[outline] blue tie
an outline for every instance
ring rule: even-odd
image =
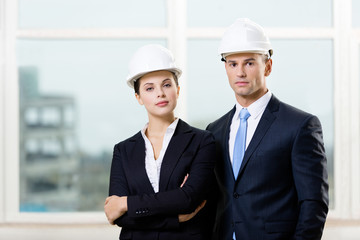
[[[242,163],[245,151],[246,143],[247,123],[247,119],[249,118],[250,114],[246,108],[243,108],[240,112],[240,123],[236,136],[234,145],[233,158],[233,172],[236,180]]]
[[[246,143],[247,123],[247,119],[249,118],[250,114],[247,109],[243,108],[240,112],[239,117],[240,115],[240,123],[236,136],[234,145],[233,158],[233,171],[235,179],[236,180],[242,163],[245,151]],[[235,232],[233,232],[233,239],[236,240]]]

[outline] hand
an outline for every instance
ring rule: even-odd
[[[189,214],[180,214],[178,215],[179,221],[180,222],[185,222],[190,220],[205,206],[206,202],[206,200],[204,200],[195,210],[195,211]]]
[[[184,178],[184,179],[180,187],[182,188],[186,181],[187,181],[189,174],[187,174]]]
[[[114,221],[123,215],[127,212],[127,196],[120,197],[118,196],[112,195],[114,196],[107,197],[105,202],[104,205],[104,211],[108,220],[110,224],[114,225]]]

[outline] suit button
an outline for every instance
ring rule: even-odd
[[[238,199],[240,195],[236,192],[234,192],[233,197],[236,199]]]

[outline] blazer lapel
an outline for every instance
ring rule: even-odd
[[[159,191],[166,191],[171,176],[173,171],[177,164],[182,154],[189,143],[193,136],[192,130],[188,124],[179,119],[179,121],[174,133],[170,141],[168,146],[162,163],[160,172]]]
[[[239,171],[238,179],[239,179],[241,174],[246,166],[250,158],[263,138],[275,119],[276,119],[274,112],[278,111],[280,101],[273,95],[272,96],[262,116],[260,121],[250,142],[248,147],[245,152],[243,161],[241,167]]]
[[[126,151],[128,162],[129,169],[124,169],[131,172],[134,177],[134,181],[135,181],[137,186],[143,186],[146,193],[147,192],[154,193],[154,191],[147,174],[145,167],[145,142],[140,132],[139,132],[127,142],[126,147]]]

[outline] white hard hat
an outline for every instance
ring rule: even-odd
[[[273,52],[269,39],[264,30],[261,26],[254,22],[246,18],[238,18],[232,25],[228,27],[223,36],[218,50],[219,54],[224,58],[231,54],[245,52],[267,54],[270,58]]]
[[[134,82],[140,78],[147,73],[162,70],[166,70],[172,72],[179,78],[182,72],[179,68],[176,67],[173,55],[168,49],[160,45],[156,44],[150,44],[142,47],[137,50],[131,59],[129,65],[129,73],[127,77],[127,84],[132,88],[134,88]]]

